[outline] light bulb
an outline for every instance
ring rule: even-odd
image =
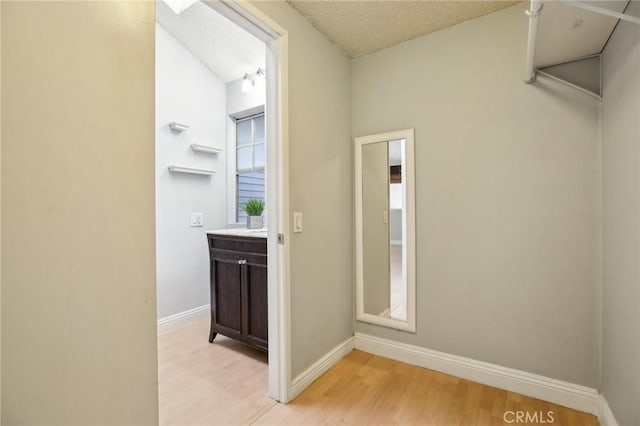
[[[253,88],[255,84],[255,81],[247,74],[246,73],[242,82],[242,92],[245,93],[250,92]]]

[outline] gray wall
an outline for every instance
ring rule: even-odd
[[[2,2],[2,230],[2,423],[6,425],[158,425],[157,351],[156,338],[154,182],[154,2]]]
[[[395,46],[352,62],[353,134],[358,136],[405,128],[415,128],[417,273],[417,334],[407,333],[356,322],[357,331],[597,388],[596,283],[599,212],[597,206],[599,104],[594,98],[541,77],[533,86],[522,83],[528,20],[523,13],[527,5],[523,4]]]
[[[340,343],[353,335],[353,247],[354,243],[353,210],[353,165],[351,131],[351,115],[350,60],[292,8],[284,2],[256,1],[255,5],[289,32],[289,70],[290,204],[291,210],[304,212],[304,233],[291,234],[291,288],[292,376],[296,376]]]
[[[605,49],[602,60],[603,70],[602,133],[603,251],[602,310],[602,392],[620,425],[636,425],[640,424],[640,298],[640,30],[638,25],[621,21]],[[640,17],[640,3],[634,2],[627,13]]]

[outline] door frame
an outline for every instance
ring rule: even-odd
[[[290,356],[290,252],[288,243],[290,235],[288,216],[289,208],[288,115],[288,32],[246,0],[204,0],[203,3],[215,10],[265,43],[266,47],[266,92],[265,121],[267,142],[266,193],[268,202],[266,206],[268,229],[267,251],[268,255],[268,324],[269,342],[268,361],[269,397],[284,403],[289,402],[291,385]]]

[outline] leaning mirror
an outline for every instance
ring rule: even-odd
[[[414,148],[414,129],[398,131],[355,138],[356,254],[356,320],[402,330],[415,332],[415,287]]]

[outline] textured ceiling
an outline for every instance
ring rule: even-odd
[[[409,1],[371,0],[367,1],[353,0],[288,0],[288,3],[307,19],[323,34],[352,58],[359,57],[426,34],[512,6],[519,1],[489,1],[485,0],[465,1]]]
[[[265,44],[220,14],[201,2],[197,2],[179,14],[174,13],[163,1],[156,1],[156,20],[186,48],[218,77],[226,83],[243,77],[245,73],[255,73],[259,67],[264,69],[266,57]]]

